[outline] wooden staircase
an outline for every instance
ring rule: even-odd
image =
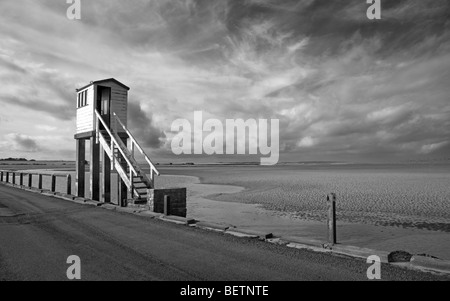
[[[113,125],[113,129],[107,125],[97,110],[95,111],[96,119],[96,132],[97,136],[96,143],[100,143],[111,161],[111,170],[116,170],[118,174],[126,185],[134,200],[134,204],[146,204],[149,190],[155,188],[155,176],[159,176],[160,173],[136,140],[125,126],[120,120],[114,112],[113,114],[114,120]],[[138,150],[144,157],[150,168],[149,176],[141,169],[134,156],[135,150]],[[130,140],[130,150],[118,135],[117,127],[120,127],[127,136],[126,138]]]

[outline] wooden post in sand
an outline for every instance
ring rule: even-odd
[[[171,215],[170,208],[170,196],[165,195],[164,198],[164,215],[167,216]]]
[[[72,180],[71,180],[72,178],[70,174],[68,174],[66,180],[67,180],[66,189],[66,193],[67,195],[71,195],[72,189]]]
[[[51,192],[56,192],[56,177],[57,176],[53,175],[51,177]]]
[[[43,182],[43,178],[42,174],[39,174],[38,177],[38,189],[42,190],[43,188],[43,184],[42,184]]]
[[[328,242],[333,245],[338,243],[337,242],[336,220],[336,193],[332,193],[327,196],[328,216],[327,220],[328,234]]]

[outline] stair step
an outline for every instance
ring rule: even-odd
[[[135,189],[148,189],[150,188],[146,185],[142,186],[136,186],[135,184],[133,185]],[[144,184],[143,182],[142,184]]]

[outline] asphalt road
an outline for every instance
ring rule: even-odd
[[[213,232],[168,223],[143,217],[82,205],[5,186],[0,184],[0,280],[67,280],[66,273],[69,266],[66,261],[69,256],[76,255],[81,259],[81,280],[232,280],[237,281],[286,280],[367,280],[366,273],[368,266],[364,261],[293,249],[254,240],[237,238]],[[439,277],[386,265],[382,267],[382,280],[441,280]]]

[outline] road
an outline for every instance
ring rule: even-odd
[[[81,259],[81,280],[231,280],[236,281],[297,280],[367,280],[366,276],[367,264],[363,261],[294,249],[249,239],[242,239],[200,229],[181,226],[143,217],[79,204],[5,186],[0,184],[0,280],[67,280],[66,273],[69,266],[66,261],[69,256],[76,255]],[[389,266],[383,266],[382,271],[383,280],[439,280],[439,277]]]

